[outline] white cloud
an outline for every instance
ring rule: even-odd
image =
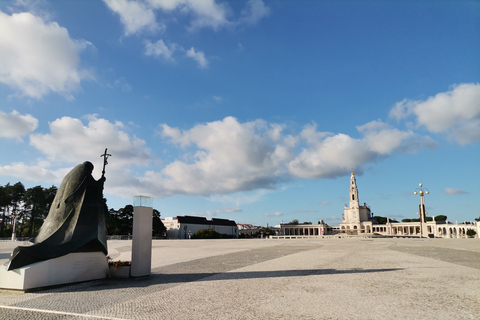
[[[19,139],[24,136],[34,131],[38,126],[38,120],[29,114],[25,115],[20,115],[17,111],[13,110],[9,115],[1,111],[0,112],[0,137],[11,138],[15,138]]]
[[[49,124],[50,134],[30,134],[30,144],[44,154],[44,158],[38,159],[33,163],[15,163],[8,165],[0,166],[0,175],[16,177],[27,180],[59,183],[72,167],[85,161],[91,161],[95,167],[93,174],[96,179],[100,178],[102,169],[103,160],[100,156],[107,147],[111,156],[106,171],[107,182],[106,187],[106,193],[129,198],[139,194],[159,197],[164,196],[167,192],[158,192],[159,188],[142,180],[143,171],[145,167],[152,164],[154,160],[150,154],[150,150],[145,145],[145,141],[128,135],[124,124],[120,122],[113,123],[103,119],[99,119],[95,114],[87,117],[88,122],[85,126],[80,119],[65,117],[56,120]]]
[[[424,101],[414,101],[404,100],[396,104],[390,112],[390,117],[399,120],[415,114],[417,122],[417,126],[425,126],[430,132],[437,133],[445,133],[449,137],[455,140],[462,145],[478,141],[480,141],[480,84],[469,83],[455,86],[450,91],[439,93],[431,97]]]
[[[302,139],[306,141],[308,147],[303,149],[288,165],[291,174],[298,177],[309,178],[330,178],[342,175],[353,169],[359,172],[362,172],[366,164],[390,155],[394,151],[404,151],[425,146],[422,140],[409,141],[415,137],[413,133],[408,131],[401,131],[395,128],[392,128],[387,124],[380,121],[374,121],[357,127],[358,131],[363,134],[363,138],[356,139],[344,134],[334,134],[322,132],[317,132],[316,125],[306,125],[300,135]]]
[[[127,133],[128,128],[122,122],[111,122],[91,114],[84,120],[68,117],[59,118],[49,124],[50,132],[46,134],[30,134],[30,144],[45,155],[33,165],[17,164],[0,167],[0,173],[25,178],[25,172],[32,175],[32,179],[48,178],[56,179],[66,173],[69,167],[87,160],[92,161],[96,167],[94,173],[95,178],[100,178],[102,160],[99,155],[107,148],[112,157],[107,168],[108,193],[128,197],[139,194],[160,198],[179,194],[209,196],[210,200],[223,203],[226,208],[238,208],[241,204],[255,202],[283,182],[295,177],[315,179],[336,177],[349,173],[352,167],[361,172],[366,164],[390,155],[394,151],[404,151],[414,140],[415,148],[424,147],[423,142],[408,132],[399,131],[380,121],[373,121],[357,128],[364,137],[354,138],[347,135],[317,132],[315,125],[306,125],[300,134],[294,136],[283,133],[285,126],[260,120],[242,123],[232,117],[227,117],[222,120],[197,125],[185,131],[164,124],[160,126],[160,136],[182,149],[184,153],[175,160],[165,165],[152,157],[144,141]],[[294,152],[299,145],[304,147],[299,153]]]
[[[174,43],[168,44],[163,41],[164,40],[159,40],[154,43],[147,40],[144,41],[145,47],[145,55],[150,56],[160,57],[168,61],[174,61],[174,55],[176,51],[185,52],[185,56],[192,59],[197,63],[200,68],[207,68],[209,63],[203,51],[197,51],[192,47],[188,50],[186,50],[180,46]],[[214,96],[214,99],[218,102],[220,102],[222,98],[220,97]]]
[[[0,175],[6,176],[10,176],[29,181],[41,181],[60,182],[61,180],[66,174],[69,170],[51,170],[43,164],[28,165],[24,163],[14,163],[10,165],[0,166]]]
[[[218,3],[214,0],[204,0],[200,1],[196,0],[148,0],[149,4],[152,8],[170,12],[176,10],[181,14],[191,16],[191,24],[189,28],[192,30],[196,30],[201,28],[208,27],[217,30],[222,27],[229,24],[227,17],[230,12],[228,5],[223,3]]]
[[[11,7],[7,7],[9,11],[14,12],[29,12],[36,16],[42,17],[45,20],[53,20],[55,15],[51,9],[51,4],[48,3],[47,0],[14,0]]]
[[[111,163],[111,167],[119,168],[126,165],[144,165],[150,161],[149,153],[145,146],[145,141],[134,137],[132,138],[123,130],[124,126],[121,122],[112,123],[104,119],[99,119],[95,116],[90,116],[87,125],[84,125],[81,120],[75,118],[63,117],[54,121],[49,125],[50,129],[50,134],[32,134],[30,137],[30,144],[44,154],[50,161],[57,162],[75,164],[88,160],[97,159],[106,147],[110,153],[115,155],[114,159]],[[96,168],[97,173],[101,168]]]
[[[145,55],[147,55],[163,57],[165,60],[172,61],[174,60],[173,57],[174,52],[176,51],[178,47],[175,43],[167,45],[163,40],[158,40],[157,42],[153,43],[152,44],[149,40],[145,41]]]
[[[400,131],[381,121],[373,121],[357,128],[364,137],[356,139],[344,134],[336,134],[317,132],[316,125],[306,125],[298,137],[282,134],[283,126],[276,124],[269,124],[260,120],[241,124],[234,118],[228,117],[223,120],[200,125],[183,132],[164,123],[161,127],[161,135],[182,148],[193,148],[194,153],[187,152],[188,158],[182,161],[178,160],[169,164],[160,172],[152,172],[144,178],[149,181],[159,181],[169,193],[196,194],[217,194],[274,187],[278,182],[288,179],[288,175],[305,178],[329,178],[343,175],[353,169],[361,172],[366,164],[391,155],[395,151],[402,152],[429,146],[429,139],[419,138],[409,131]],[[300,140],[307,143],[299,154],[295,155],[294,149]]]
[[[237,191],[250,190],[258,188],[273,188],[281,174],[280,165],[282,160],[277,153],[277,147],[271,143],[265,131],[265,123],[261,121],[250,122],[241,124],[233,117],[228,117],[222,120],[196,126],[188,131],[181,132],[166,125],[162,125],[164,137],[169,137],[172,142],[184,146],[194,145],[198,150],[189,163],[183,162],[178,160],[168,165],[162,170],[162,174],[165,178],[163,182],[170,189],[178,193],[197,194],[228,193]],[[151,180],[160,179],[160,175],[156,174],[149,178]]]
[[[317,145],[319,140],[320,140],[328,136],[332,136],[333,134],[329,132],[317,132],[317,125],[315,124],[308,124],[303,127],[303,129],[300,134],[300,137],[305,140],[308,145],[313,146]]]
[[[264,216],[271,217],[276,217],[283,216],[283,213],[281,212],[276,212],[272,213],[265,213]]]
[[[330,133],[317,132],[316,125],[306,125],[300,136],[307,146],[296,156],[293,148],[299,143],[299,137],[282,135],[283,125],[269,124],[261,120],[241,124],[234,118],[228,117],[223,120],[200,125],[184,132],[163,123],[161,135],[183,148],[192,147],[196,152],[185,161],[178,160],[166,166],[161,172],[153,173],[145,179],[152,181],[160,181],[172,193],[197,194],[228,193],[259,188],[271,188],[288,177],[287,171],[292,176],[306,178],[329,178],[342,175],[353,169],[361,172],[366,164],[390,155],[395,151],[402,152],[411,148],[416,148],[427,146],[422,140],[417,138],[412,132],[395,129],[380,121],[373,121],[357,128],[364,137],[356,139],[344,134],[334,135]]]
[[[244,24],[253,25],[269,14],[270,10],[262,0],[249,0],[241,12],[240,17],[236,20],[232,18],[233,14],[232,10],[227,2],[220,3],[214,0],[147,0],[143,1],[121,0],[104,0],[108,7],[119,15],[122,23],[125,27],[125,35],[130,35],[141,32],[145,29],[149,29],[153,31],[164,31],[167,27],[164,25],[159,26],[156,19],[154,10],[157,10],[174,15],[186,16],[189,20],[188,30],[193,31],[197,31],[203,28],[210,28],[216,31],[224,27],[240,25]]]
[[[202,212],[190,212],[189,215],[198,216],[218,216],[223,214],[236,213],[241,212],[243,211],[239,208],[225,207],[226,208],[222,208],[214,210],[209,210]]]
[[[266,7],[262,0],[249,0],[246,5],[242,12],[241,17],[239,21],[240,23],[244,23],[252,25],[256,24],[259,20],[269,15],[270,9]]]
[[[468,192],[464,190],[455,188],[446,188],[445,190],[445,194],[450,195],[454,195],[467,194]]]
[[[215,96],[214,94],[213,98],[217,103],[221,103],[224,99],[220,96]]]
[[[128,36],[142,31],[145,29],[152,31],[161,30],[165,30],[164,26],[161,27],[157,24],[154,11],[142,2],[125,0],[103,0],[109,8],[120,16],[120,19],[125,28],[125,35]]]
[[[411,115],[412,114],[415,106],[415,102],[405,99],[400,102],[397,102],[394,107],[390,110],[389,115],[389,117],[395,119],[399,121]]]
[[[333,216],[329,216],[331,217],[324,218],[321,220],[333,222],[340,221],[341,219],[341,217]]]
[[[114,83],[108,86],[115,88],[119,88],[123,91],[125,92],[129,92],[133,89],[132,88],[125,78],[121,77],[112,82]]]
[[[367,149],[364,142],[344,134],[337,134],[318,141],[315,146],[305,149],[288,164],[289,169],[291,174],[298,177],[309,178],[330,178],[342,175],[356,167],[358,172],[363,170],[363,165],[375,159],[375,154]]]
[[[66,29],[53,22],[47,22],[27,12],[8,15],[0,11],[0,82],[10,86],[21,95],[39,99],[52,92],[58,93],[69,99],[73,99],[72,92],[79,89],[81,80],[93,77],[91,72],[79,69],[80,60],[79,55],[81,51],[92,44],[86,41],[71,39]]]
[[[262,189],[253,190],[248,192],[241,192],[226,194],[214,194],[210,195],[207,199],[211,201],[226,204],[235,204],[237,207],[242,205],[254,203],[259,201],[269,194],[273,192],[272,190]]]
[[[200,68],[204,68],[208,67],[208,61],[205,57],[204,53],[201,51],[197,51],[197,53],[193,47],[192,47],[186,52],[186,56],[190,58],[191,58],[197,62]]]
[[[146,0],[142,1],[126,0],[103,0],[110,9],[120,16],[121,23],[125,26],[125,36],[138,34],[147,29],[153,32],[165,32],[167,28],[165,23],[158,23],[155,15],[155,11],[161,11],[165,17],[165,12],[173,18],[169,20],[178,22],[183,20],[177,19],[177,15],[187,19],[187,30],[195,32],[203,28],[210,28],[217,31],[225,27],[234,27],[240,25],[254,25],[261,19],[269,14],[270,10],[261,0],[248,0],[238,19],[229,18],[234,15],[232,10],[227,2],[220,3],[215,0]],[[163,40],[159,40],[154,43],[150,41],[145,41],[146,55],[162,57],[170,61],[174,61],[174,53],[177,51],[185,52],[186,57],[191,58],[197,62],[200,68],[207,68],[209,63],[204,52],[192,47],[187,50],[176,44],[166,44]]]
[[[217,213],[234,213],[241,212],[243,211],[239,208],[235,207],[236,208],[232,207],[223,207],[225,208],[217,209]]]
[[[358,126],[357,129],[360,132],[364,134],[364,138],[366,146],[368,149],[380,155],[388,155],[391,151],[399,148],[405,140],[413,136],[413,132],[401,131],[395,128],[391,128],[388,124],[378,121],[373,121],[362,126]]]

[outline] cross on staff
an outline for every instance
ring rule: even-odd
[[[107,149],[106,147],[104,154],[100,155],[100,157],[104,157],[104,160],[102,174],[102,178],[104,177],[105,171],[105,167],[108,163],[108,161],[107,161],[109,156],[110,156],[112,155],[107,153]]]

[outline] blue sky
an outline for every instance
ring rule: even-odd
[[[0,7],[0,184],[23,182],[26,187],[59,185],[65,174],[75,165],[89,159],[95,166],[94,177],[101,177],[101,155],[106,147],[112,156],[107,167],[105,193],[109,206],[117,209],[133,202],[133,195],[150,195],[162,216],[193,215],[231,219],[241,223],[273,225],[294,220],[316,222],[321,219],[332,225],[339,224],[347,198],[351,170],[356,174],[360,200],[369,204],[374,214],[399,219],[416,217],[419,200],[413,193],[421,181],[430,192],[426,199],[428,215],[446,214],[450,221],[470,221],[480,216],[478,207],[480,171],[480,4],[476,1],[249,1],[187,0],[24,1],[1,1]]]

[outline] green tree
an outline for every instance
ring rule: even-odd
[[[153,228],[152,235],[155,236],[163,236],[166,232],[166,228],[160,218],[160,213],[158,210],[154,209],[153,210]]]
[[[447,216],[445,215],[437,215],[439,216],[435,216],[435,221],[439,222],[443,222],[447,221]]]
[[[298,219],[294,219],[288,223],[286,224],[289,225],[298,225],[299,223]]]
[[[107,233],[110,235],[126,235],[132,233],[133,221],[133,213],[134,209],[132,205],[126,205],[125,207],[118,210],[110,209],[106,218]]]
[[[395,219],[391,219],[386,217],[380,216],[373,216],[372,219],[376,221],[377,221],[378,224],[386,224],[387,222],[388,221],[392,223],[394,223],[399,222]],[[405,220],[410,220],[408,219],[403,219]],[[406,222],[404,221],[402,220],[402,222]],[[407,221],[409,222],[411,221]]]
[[[377,221],[378,224],[385,224],[387,223],[387,219],[386,217],[378,216],[373,216],[373,218],[372,219]]]
[[[4,234],[5,226],[6,216],[10,202],[11,202],[10,195],[7,190],[8,186],[9,187],[9,183],[5,186],[0,186],[0,209],[2,212],[2,220],[0,226],[0,237],[5,235]]]
[[[22,202],[23,196],[25,192],[25,187],[21,182],[17,182],[17,183],[13,185],[7,184],[4,188],[6,195],[4,199],[7,203],[5,207],[4,206],[4,211],[2,217],[2,223],[0,226],[0,232],[1,236],[8,236],[5,231],[6,224],[5,223],[7,220],[12,220],[12,213],[16,213],[19,218],[19,220],[23,221],[23,217],[24,213],[22,209]],[[9,215],[8,219],[7,219],[6,215]],[[10,233],[12,231],[7,231]]]
[[[107,206],[105,214],[106,218],[106,229],[107,235],[117,235],[117,219],[118,211],[112,208],[110,209],[109,210]]]
[[[46,212],[48,215],[48,213],[56,195],[58,189],[56,186],[52,185],[50,188],[46,189],[44,189],[45,198],[46,206]]]
[[[260,237],[263,232],[263,236],[266,237],[270,235],[275,235],[275,231],[271,228],[268,228],[264,227],[260,229],[252,236],[256,237]]]
[[[191,238],[194,239],[218,239],[222,238],[222,235],[214,230],[210,228],[206,229],[202,229],[193,234]]]
[[[476,234],[476,231],[472,229],[468,229],[466,232],[466,234],[469,238],[473,238]]]
[[[38,217],[42,222],[46,215],[47,204],[46,201],[47,201],[45,189],[40,186],[35,186],[35,187],[27,189],[23,197],[24,205],[25,212],[30,212],[30,217],[28,230],[27,235],[31,237],[34,231],[35,233],[35,221]]]

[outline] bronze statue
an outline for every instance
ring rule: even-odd
[[[14,249],[8,265],[8,270],[19,268],[37,262],[56,258],[74,252],[93,252],[100,251],[107,254],[105,215],[105,204],[103,198],[103,187],[105,180],[104,174],[108,156],[105,148],[102,177],[97,181],[91,175],[94,167],[92,163],[87,161],[74,167],[64,178],[57,192],[46,219],[33,240],[33,246],[20,246]]]

